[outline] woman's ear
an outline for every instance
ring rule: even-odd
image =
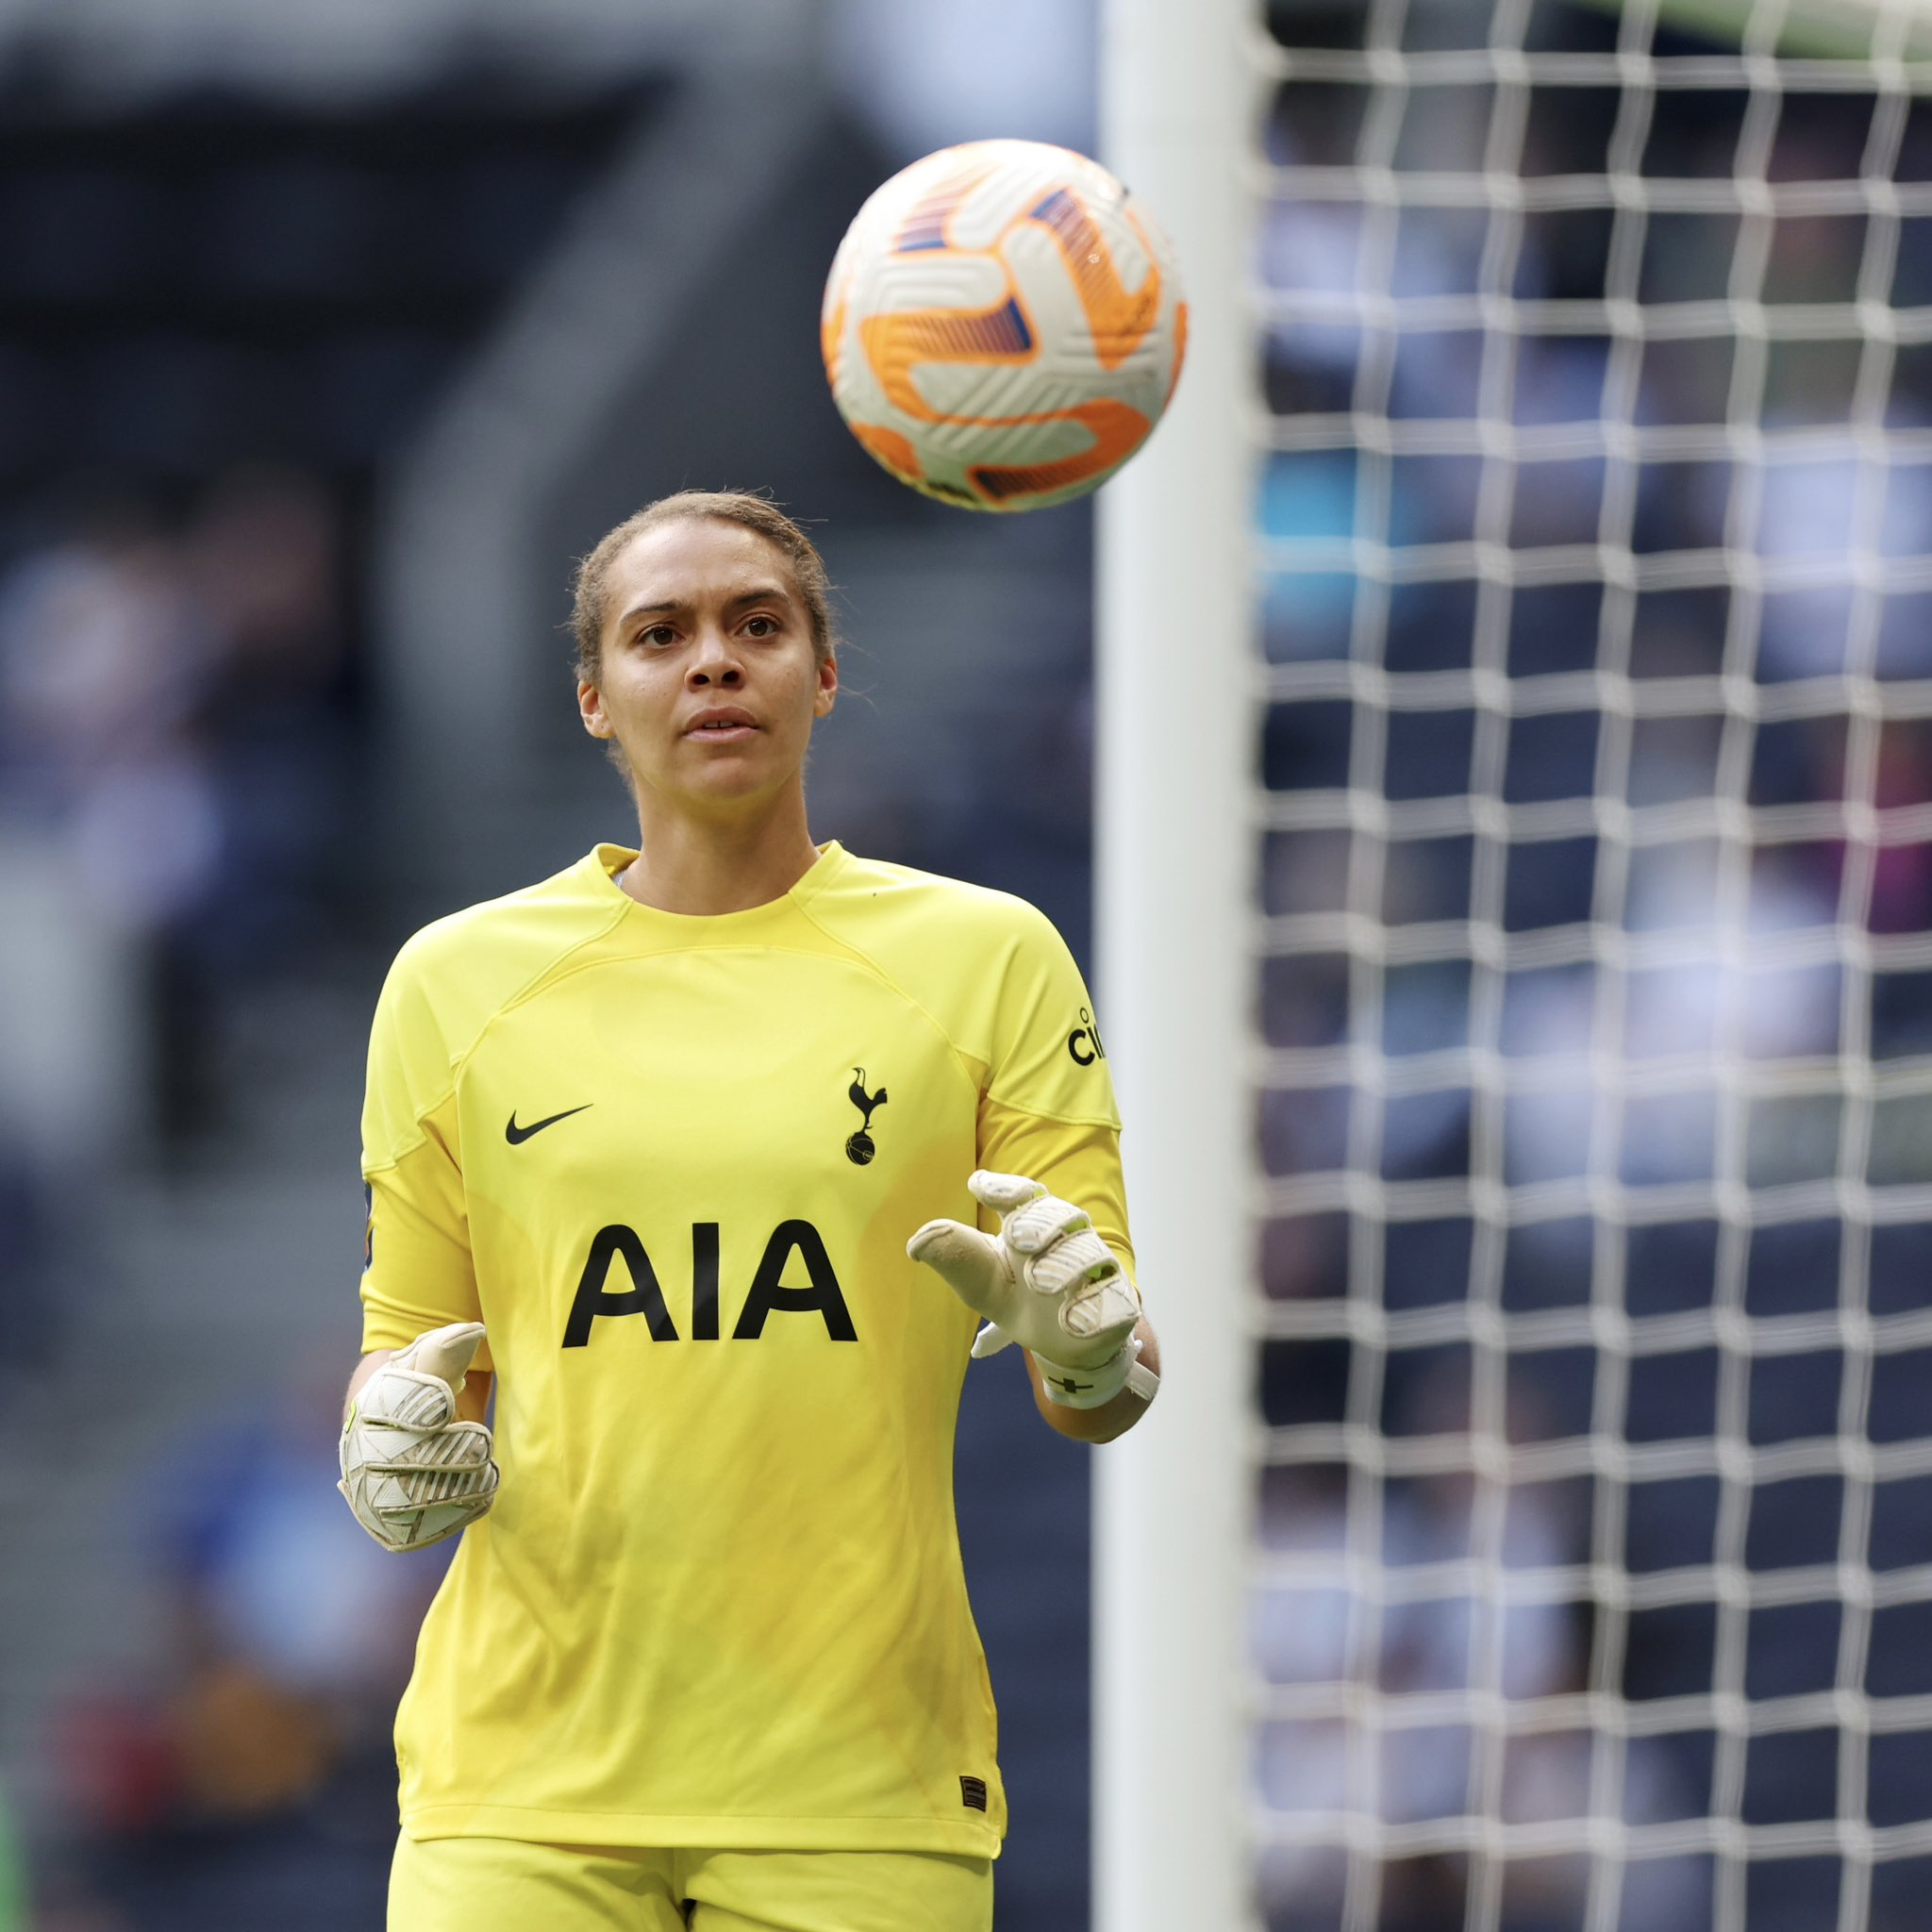
[[[594,738],[607,739],[610,737],[612,728],[603,708],[600,691],[594,684],[580,681],[577,688],[580,715],[585,730]]]

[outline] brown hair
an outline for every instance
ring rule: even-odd
[[[578,681],[594,682],[599,675],[607,578],[611,565],[632,540],[650,528],[683,518],[704,518],[739,525],[770,541],[787,558],[808,613],[815,659],[822,664],[836,656],[838,641],[830,618],[830,581],[819,552],[802,528],[767,498],[745,492],[688,490],[657,500],[641,508],[610,531],[579,562],[575,583],[573,619]]]

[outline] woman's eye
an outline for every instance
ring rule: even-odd
[[[669,625],[658,625],[648,627],[639,635],[639,642],[652,646],[660,647],[674,641],[675,634]]]
[[[749,619],[744,626],[747,633],[756,638],[767,638],[777,634],[779,626],[774,619],[760,615]]]

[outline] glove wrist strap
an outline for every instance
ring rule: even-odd
[[[1128,1388],[1144,1403],[1151,1403],[1158,1386],[1158,1377],[1139,1363],[1141,1342],[1138,1337],[1129,1336],[1113,1357],[1099,1365],[1075,1367],[1057,1363],[1033,1352],[1049,1399],[1058,1406],[1083,1409],[1101,1407]]]

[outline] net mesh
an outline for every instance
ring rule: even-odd
[[[1822,51],[1801,8],[1762,3],[1694,31],[1656,7],[1375,0],[1365,6],[1275,6],[1253,48],[1273,99],[1255,162],[1260,205],[1262,749],[1258,1520],[1251,1570],[1254,1840],[1270,1927],[1489,1932],[1920,1927],[1932,1910],[1932,74],[1907,6],[1839,7]]]

